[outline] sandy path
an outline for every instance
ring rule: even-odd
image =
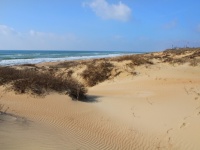
[[[107,81],[89,89],[89,95],[96,101],[88,103],[73,101],[65,95],[52,94],[44,98],[35,98],[25,95],[18,95],[8,92],[4,94],[1,87],[1,95],[0,103],[5,105],[5,109],[9,107],[8,111],[28,118],[49,127],[49,132],[55,133],[58,145],[63,148],[72,149],[161,149],[200,149],[200,144],[198,140],[200,137],[199,126],[200,128],[200,69],[197,67],[190,67],[186,65],[175,67],[164,64],[147,67],[140,67],[135,69],[139,74],[136,76],[131,76],[116,78],[112,81]],[[47,136],[41,136],[41,140],[50,138]],[[40,148],[45,150],[45,147]]]

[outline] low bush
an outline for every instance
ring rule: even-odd
[[[85,94],[87,93],[87,90],[84,85],[80,83],[76,80],[71,78],[64,79],[60,77],[56,77],[49,73],[41,73],[30,70],[17,70],[13,68],[7,67],[0,67],[0,85],[9,84],[11,84],[12,89],[17,92],[20,93],[25,93],[30,91],[33,94],[40,95],[44,95],[51,91],[54,92],[64,93],[65,91],[71,98],[81,100],[86,98]]]
[[[190,50],[185,48],[184,48],[181,48],[177,49],[168,49],[162,52],[165,54],[169,54],[178,55],[182,55],[186,53],[186,52]]]
[[[180,48],[168,49],[162,52],[165,54],[181,55],[183,55],[189,52],[194,52],[195,55],[199,56],[200,52],[200,48],[191,48],[187,47],[189,48]]]
[[[23,64],[20,66],[25,66],[32,67],[36,67],[36,68],[38,67],[34,64]]]
[[[72,70],[68,70],[67,75],[68,78],[72,77],[72,74],[75,72]]]
[[[131,60],[134,65],[138,66],[148,64],[152,64],[154,63],[150,61],[148,57],[137,55],[133,55],[133,56]]]
[[[67,62],[62,62],[55,66],[55,67],[60,68],[64,68],[68,69],[74,67],[75,67],[80,64],[78,61],[65,61]]]
[[[111,72],[114,66],[109,62],[105,61],[103,62],[102,62],[98,64],[88,64],[86,69],[82,72],[81,77],[82,75],[83,79],[85,79],[88,85],[89,86],[93,86],[99,83],[100,82],[102,82],[109,78],[111,74]]]
[[[153,64],[153,61],[152,63],[148,57],[144,55],[138,55],[140,54],[136,55],[128,55],[114,58],[113,60],[116,61],[120,62],[123,61],[131,61],[134,65],[138,66],[146,64]]]
[[[197,66],[199,64],[199,60],[198,57],[200,57],[200,49],[198,48],[184,48],[180,49],[171,49],[164,51],[163,62],[167,62],[173,64],[177,64],[182,65],[180,64],[190,63],[191,66]],[[177,58],[173,57],[178,55],[184,55],[181,57]],[[169,55],[169,54],[173,54],[174,55]],[[188,53],[187,54],[187,55],[184,54]]]

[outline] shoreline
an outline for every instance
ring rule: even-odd
[[[138,54],[138,52],[124,51],[126,52],[118,51],[47,51],[40,51],[42,50],[34,51],[35,50],[31,51],[12,50],[14,51],[9,51],[9,53],[6,52],[8,51],[3,51],[1,58],[0,57],[1,63],[0,64],[4,64],[2,65],[0,65],[1,66],[24,65],[22,64],[35,64],[53,62],[71,61],[82,60],[93,59],[104,58],[108,58],[126,55],[129,54]]]

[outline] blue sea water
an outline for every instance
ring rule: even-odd
[[[68,60],[88,59],[93,58],[98,58],[111,57],[123,55],[137,53],[135,52],[110,51],[58,51],[36,50],[0,50],[0,66],[18,65],[23,64],[34,64],[44,62],[52,62]]]

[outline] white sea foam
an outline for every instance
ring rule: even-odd
[[[91,56],[85,56],[73,57],[57,58],[43,58],[27,59],[17,59],[5,60],[1,60],[0,62],[0,66],[6,66],[15,65],[30,64],[35,64],[45,62],[55,62],[59,61],[72,60],[90,59],[95,58],[104,58],[111,57],[120,56],[124,54],[107,54],[109,55],[105,55]]]

